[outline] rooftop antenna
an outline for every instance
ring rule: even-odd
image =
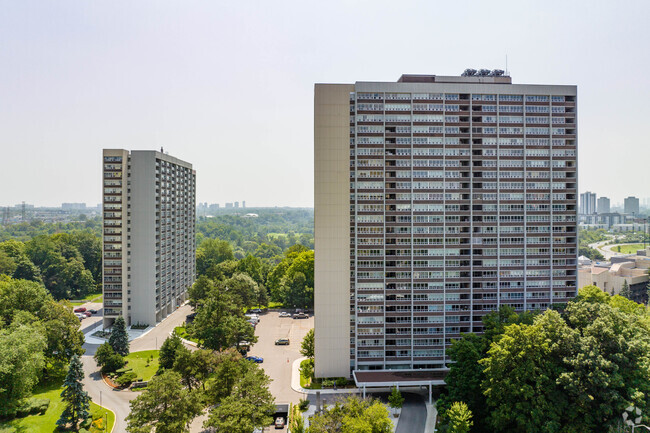
[[[508,76],[509,76],[508,65],[508,57],[506,53],[506,64],[505,71],[506,69],[505,75]]]

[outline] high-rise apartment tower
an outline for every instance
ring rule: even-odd
[[[581,194],[580,193],[579,214],[590,215],[596,213],[596,193],[586,192]]]
[[[418,375],[443,371],[448,367],[447,347],[464,332],[482,332],[482,317],[502,305],[510,305],[517,311],[545,309],[555,303],[565,303],[577,293],[577,175],[576,86],[512,84],[509,76],[453,76],[403,75],[398,82],[357,82],[353,84],[315,84],[315,365],[317,377],[349,376],[351,371],[380,370],[419,370]]]
[[[599,197],[597,200],[597,213],[600,214],[610,213],[610,199],[606,197]]]
[[[639,216],[639,199],[633,196],[629,196],[631,197],[626,197],[624,200],[624,213],[626,214]]]
[[[103,278],[104,328],[110,326],[119,315],[123,315],[129,325],[142,324],[154,325],[172,312],[187,299],[187,291],[194,281],[196,272],[195,233],[195,188],[195,174],[191,164],[157,151],[131,151],[119,149],[104,149],[103,154]]]

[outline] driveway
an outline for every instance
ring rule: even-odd
[[[125,419],[130,411],[129,401],[137,397],[139,393],[126,390],[120,391],[111,388],[104,383],[98,368],[92,356],[88,355],[83,355],[82,359],[85,375],[83,382],[85,390],[89,393],[92,401],[109,409],[115,413],[115,426],[112,433],[126,433],[126,423]]]
[[[110,387],[103,382],[99,369],[92,357],[100,345],[86,343],[83,347],[86,351],[82,359],[85,376],[83,383],[93,402],[100,404],[114,412],[116,417],[115,427],[112,433],[126,433],[126,417],[130,412],[129,402],[141,393],[127,390],[118,391]],[[185,305],[175,311],[153,329],[142,336],[131,341],[130,348],[131,352],[159,349],[172,330],[185,321],[185,316],[191,312],[191,306]],[[81,329],[87,331],[102,319],[101,311],[96,315],[83,320],[80,325]],[[192,425],[191,432],[197,432],[202,431],[201,425],[204,418],[200,417]],[[84,305],[88,308],[97,308]]]
[[[405,393],[403,395],[405,399],[401,412],[395,433],[424,433],[427,415],[427,410],[422,396],[417,394]]]

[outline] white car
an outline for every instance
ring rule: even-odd
[[[81,320],[85,319],[87,316],[82,313],[74,313],[76,317],[77,317]]]
[[[279,315],[279,317],[292,317],[290,313],[286,312],[281,312]]]

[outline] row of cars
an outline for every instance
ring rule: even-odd
[[[77,317],[81,320],[80,321],[88,317],[90,317],[94,314],[97,314],[98,311],[93,309],[87,309],[84,307],[78,307],[73,310],[73,311],[76,317]]]

